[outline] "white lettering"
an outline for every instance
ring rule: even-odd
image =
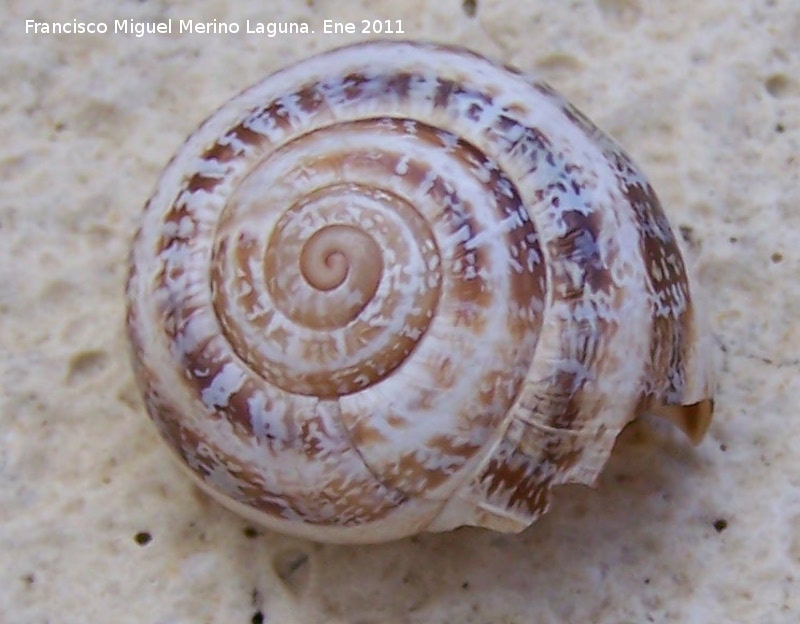
[[[25,24],[25,34],[106,34],[108,25],[103,22],[83,22],[76,20],[69,22],[38,22],[32,19],[26,19]]]
[[[337,22],[326,18],[323,23],[324,34],[352,34],[356,32],[356,25],[351,22]]]
[[[198,22],[190,19],[188,20],[180,20],[180,25],[179,32],[183,32],[199,34],[235,34],[239,32],[239,25],[235,22],[219,22],[215,19],[210,22]]]

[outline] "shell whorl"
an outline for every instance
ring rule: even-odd
[[[600,470],[620,429],[645,407],[696,403],[706,398],[709,382],[699,359],[692,301],[681,254],[650,185],[622,151],[547,86],[463,50],[423,44],[376,42],[334,50],[280,71],[227,103],[191,136],[164,172],[134,244],[128,288],[128,324],[137,375],[152,419],[200,483],[227,505],[274,528],[326,541],[375,541],[470,523],[511,531],[525,527],[546,508],[549,487],[565,481],[591,482]]]

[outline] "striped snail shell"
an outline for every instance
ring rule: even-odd
[[[228,102],[200,126],[168,165],[147,207],[133,247],[128,288],[128,329],[137,379],[156,427],[201,486],[227,506],[278,531],[332,542],[375,542],[468,524],[519,532],[546,510],[550,487],[567,482],[593,483],[623,426],[646,410],[673,418],[695,441],[702,437],[711,416],[709,368],[683,259],[652,187],[628,157],[577,110],[541,82],[462,49],[413,43],[371,42],[327,52],[278,72]]]

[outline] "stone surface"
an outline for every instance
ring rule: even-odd
[[[96,622],[447,623],[796,622],[800,608],[800,324],[800,253],[798,246],[800,186],[800,17],[793,2],[700,0],[653,4],[641,0],[422,2],[277,2],[113,3],[9,0],[0,29],[0,178],[0,553],[0,622]],[[236,92],[291,61],[368,35],[322,35],[324,19],[359,22],[363,19],[402,20],[405,37],[465,45],[526,70],[538,72],[620,142],[648,174],[697,266],[713,324],[721,371],[715,421],[704,443],[693,449],[674,431],[646,418],[626,430],[595,490],[571,486],[556,491],[552,511],[520,536],[466,529],[375,546],[323,546],[254,529],[197,492],[176,466],[145,416],[131,373],[123,328],[126,255],[143,206],[167,160],[198,123]],[[106,22],[106,35],[25,34],[26,19],[48,22]],[[244,33],[246,21],[307,23],[317,34],[270,36]],[[160,21],[173,19],[173,34],[113,34],[114,20]],[[239,34],[178,34],[179,20],[237,22]]]

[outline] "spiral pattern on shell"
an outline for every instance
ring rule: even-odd
[[[710,381],[698,355],[698,338],[687,278],[678,247],[650,185],[620,149],[546,85],[460,49],[408,43],[373,42],[335,50],[282,70],[230,101],[197,130],[167,168],[146,212],[131,255],[128,325],[136,372],[152,419],[198,481],[225,504],[278,530],[331,541],[376,541],[466,524],[519,531],[545,510],[550,486],[566,481],[593,482],[621,428],[645,407],[696,403],[707,397]],[[703,428],[708,418],[693,416],[687,427]]]

